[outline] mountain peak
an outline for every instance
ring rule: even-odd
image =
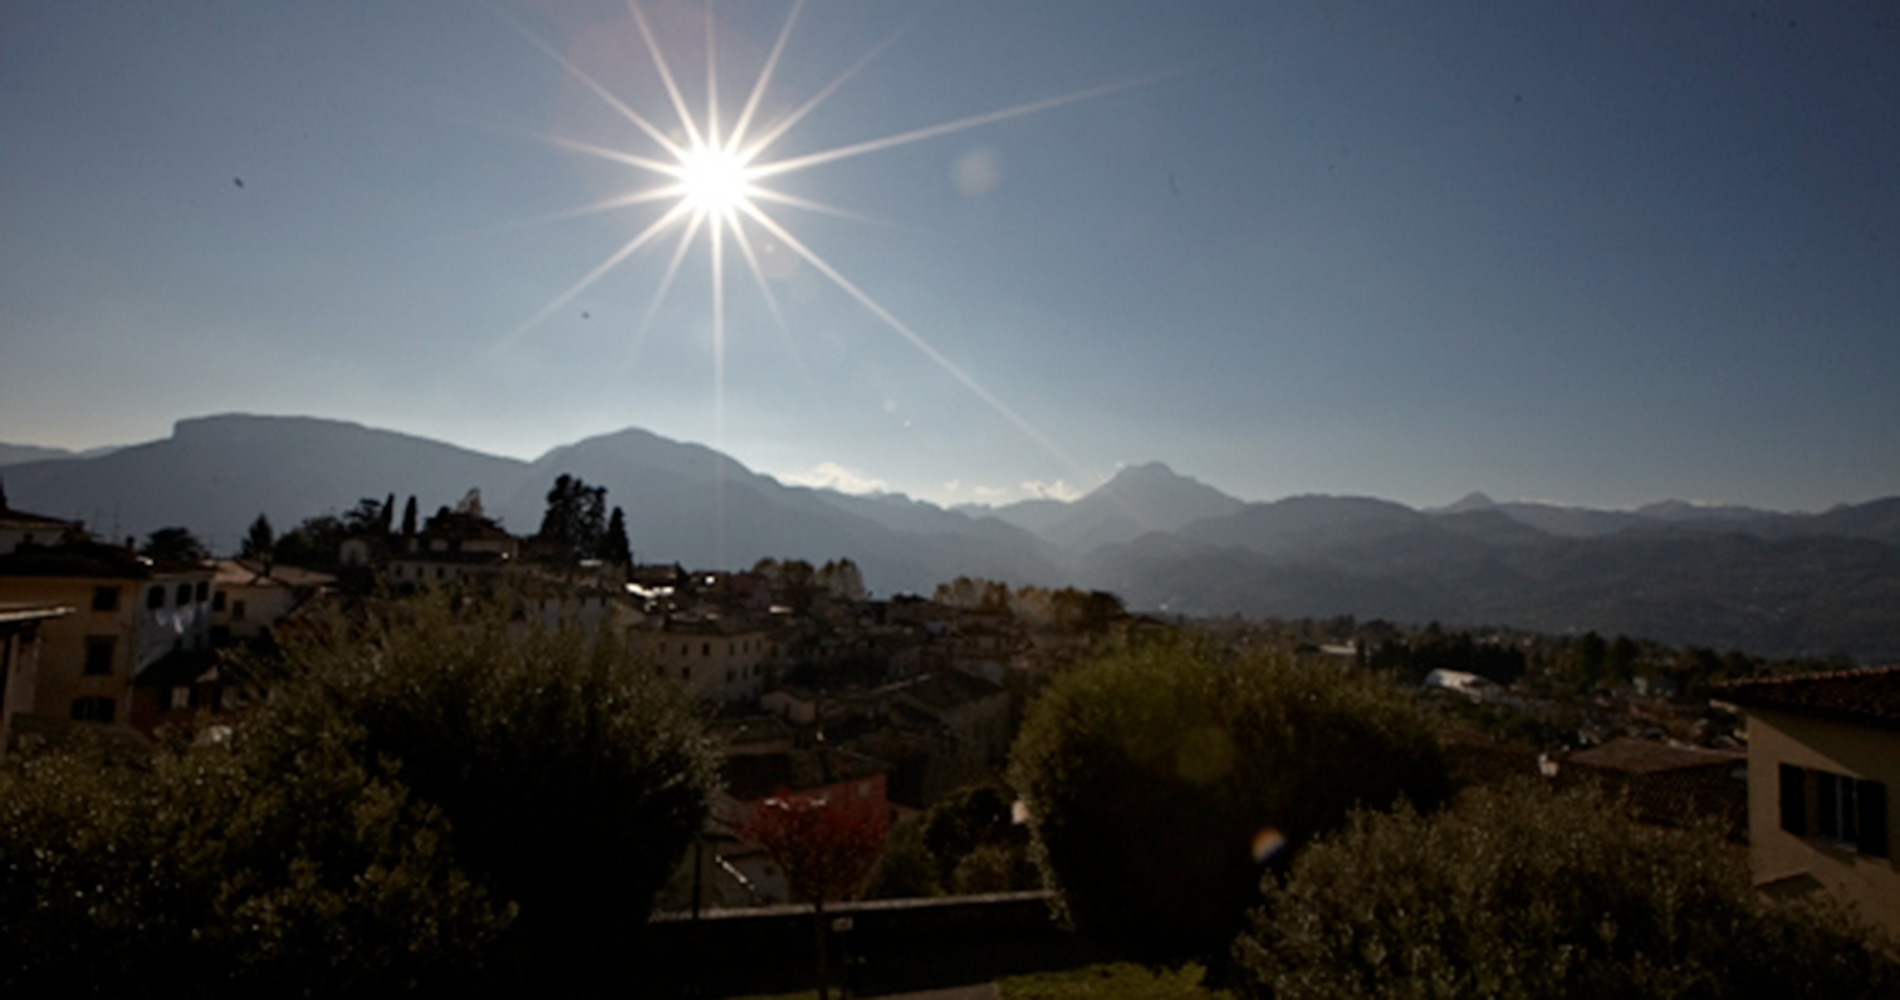
[[[1132,488],[1148,488],[1184,483],[1200,484],[1191,478],[1182,476],[1160,461],[1151,461],[1143,464],[1125,466],[1094,492],[1117,492]]]
[[[1440,509],[1440,513],[1462,513],[1472,511],[1494,509],[1497,505],[1494,500],[1482,491],[1472,491],[1457,501]]]

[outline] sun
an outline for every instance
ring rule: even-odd
[[[751,197],[756,191],[752,184],[752,174],[745,157],[730,150],[700,143],[684,151],[676,168],[681,201],[696,212],[702,212],[728,219],[749,206]]]
[[[550,220],[657,204],[667,206],[662,213],[507,336],[504,343],[526,334],[625,262],[676,230],[680,234],[636,338],[642,337],[692,246],[705,245],[712,276],[711,329],[714,378],[715,438],[723,434],[726,269],[731,259],[742,261],[781,329],[786,323],[761,263],[761,247],[767,243],[803,261],[1050,454],[1072,468],[1079,468],[1051,440],[796,235],[768,206],[861,219],[848,211],[774,189],[771,180],[799,171],[1051,109],[1157,81],[1172,73],[1151,74],[810,153],[772,158],[771,149],[896,38],[892,36],[788,113],[763,126],[756,117],[806,0],[795,0],[737,118],[726,119],[719,98],[717,58],[709,0],[707,13],[705,105],[697,110],[689,104],[638,0],[628,0],[628,7],[678,124],[669,131],[517,22],[512,26],[649,141],[651,150],[609,147],[558,136],[544,137],[566,149],[616,162],[657,182],[606,200],[553,216]]]

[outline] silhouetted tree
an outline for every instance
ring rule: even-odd
[[[242,543],[240,554],[241,558],[268,560],[272,559],[275,542],[275,534],[267,517],[261,512],[250,526]]]
[[[509,602],[453,605],[445,598],[404,604],[343,641],[293,650],[287,673],[306,680],[273,693],[268,716],[280,739],[276,767],[296,768],[298,733],[339,733],[360,765],[399,783],[418,801],[439,809],[453,833],[443,846],[476,882],[519,908],[514,922],[493,953],[523,980],[494,995],[625,993],[624,948],[642,931],[655,896],[702,825],[715,781],[715,764],[686,694],[637,660],[610,629],[591,636],[573,630],[511,629]]]
[[[392,491],[387,497],[381,506],[377,532],[380,536],[386,537],[391,534],[395,507],[395,496]]]
[[[333,515],[320,515],[305,520],[295,528],[279,536],[274,547],[275,561],[281,564],[325,571],[334,571],[338,568],[339,548],[347,533],[343,522]]]
[[[412,538],[417,534],[418,526],[418,509],[417,500],[414,495],[410,495],[405,505],[401,527],[402,536],[406,538]]]
[[[343,524],[348,533],[354,535],[374,534],[383,520],[383,504],[374,498],[360,498],[356,505],[343,515]]]
[[[1038,866],[1078,931],[1134,958],[1171,961],[1222,956],[1257,896],[1262,865],[1283,865],[1310,839],[1342,825],[1352,808],[1385,808],[1403,797],[1431,809],[1447,795],[1450,779],[1429,718],[1396,685],[1357,669],[1305,664],[1265,650],[1234,657],[1193,638],[1123,650],[1060,675],[1032,706],[1012,752],[1009,781],[1027,801]]]
[[[199,562],[210,558],[208,547],[187,528],[174,526],[157,529],[148,536],[140,553],[158,562]]]
[[[817,572],[815,580],[817,587],[836,599],[846,601],[861,601],[869,594],[864,584],[861,570],[850,558],[828,561]]]
[[[583,559],[599,557],[606,532],[605,486],[588,486],[581,478],[562,473],[546,496],[547,508],[539,532],[542,539],[555,543],[560,559],[570,565]]]
[[[601,559],[616,566],[629,567],[633,564],[633,556],[627,531],[624,514],[621,508],[617,506],[612,509],[599,555]]]

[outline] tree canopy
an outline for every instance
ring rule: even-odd
[[[250,526],[242,543],[240,554],[242,558],[268,560],[272,558],[275,545],[275,534],[271,524],[266,515],[260,513]]]
[[[1114,653],[1061,676],[1033,706],[1012,752],[1011,782],[1027,799],[1038,864],[1076,929],[1127,955],[1152,961],[1223,955],[1255,900],[1262,864],[1282,864],[1312,837],[1340,826],[1354,806],[1385,807],[1405,798],[1431,809],[1448,793],[1447,771],[1428,719],[1405,694],[1372,674],[1328,665],[1306,665],[1267,651],[1231,658],[1190,637]]]
[[[1236,944],[1235,955],[1255,991],[1282,1000],[1341,997],[1404,998],[1485,996],[1501,998],[1690,997],[1878,997],[1900,990],[1900,967],[1838,911],[1764,904],[1753,890],[1744,866],[1714,827],[1682,830],[1639,825],[1620,804],[1583,789],[1562,793],[1528,786],[1472,788],[1454,808],[1426,817],[1404,807],[1392,814],[1361,813],[1345,831],[1304,851],[1286,878],[1266,881],[1264,904]]]
[[[539,531],[541,538],[556,545],[559,558],[571,564],[584,559],[600,557],[608,531],[605,506],[606,488],[602,486],[590,486],[578,477],[563,473],[558,477],[546,497],[547,507]]]
[[[117,761],[62,751],[8,762],[0,774],[0,982],[23,995],[273,995],[503,992],[578,995],[625,985],[624,948],[642,930],[654,895],[701,826],[715,771],[699,725],[681,691],[641,668],[613,638],[517,627],[494,608],[433,597],[395,606],[365,625],[335,624],[290,649],[269,697],[217,740],[168,743],[148,759]]]
[[[206,544],[185,527],[174,526],[157,529],[150,533],[141,549],[141,554],[160,562],[199,562],[210,558],[210,551]]]

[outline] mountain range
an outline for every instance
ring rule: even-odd
[[[86,521],[99,534],[121,538],[181,524],[228,552],[260,512],[282,530],[316,514],[346,510],[361,497],[416,496],[425,513],[479,488],[487,511],[519,535],[537,529],[551,482],[564,472],[608,488],[608,504],[623,507],[638,559],[703,567],[747,567],[759,558],[855,559],[877,593],[924,592],[959,575],[1113,590],[1133,608],[1185,615],[1334,616],[1502,625],[1561,633],[1590,629],[1774,655],[1845,652],[1865,660],[1900,659],[1900,496],[1804,515],[1669,501],[1625,512],[1491,499],[1478,492],[1444,508],[1420,509],[1369,497],[1299,496],[1268,502],[1246,502],[1155,463],[1131,467],[1072,503],[1041,498],[1003,506],[945,508],[899,495],[856,495],[785,485],[711,449],[629,429],[558,447],[531,461],[490,455],[419,437],[317,418],[222,415],[178,421],[170,438],[83,454],[0,444],[0,472],[13,508]]]

